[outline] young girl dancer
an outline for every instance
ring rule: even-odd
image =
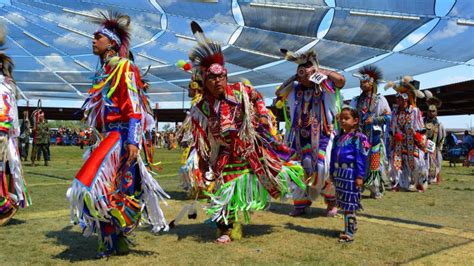
[[[365,174],[365,165],[370,145],[366,136],[358,130],[359,120],[358,111],[347,106],[342,108],[339,118],[342,130],[335,139],[333,149],[331,155],[330,171],[331,177],[336,188],[336,192],[337,206],[344,212],[345,230],[340,236],[340,242],[348,242],[353,241],[355,233],[357,229],[357,225],[355,212],[363,207],[360,202],[360,189],[363,185]]]

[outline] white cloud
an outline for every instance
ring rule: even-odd
[[[65,24],[71,26],[83,25],[85,22],[78,19],[71,15],[62,14],[50,12],[43,16],[45,19],[50,20],[56,23],[60,23]]]
[[[16,12],[11,12],[4,16],[7,19],[22,27],[24,27],[28,26],[28,24],[26,20],[20,13]]]
[[[197,43],[193,41],[180,38],[179,38],[175,41],[177,42],[169,42],[160,48],[165,51],[180,51],[180,50],[184,51],[188,51],[193,48],[196,44]]]
[[[134,38],[132,37],[138,38],[144,40],[150,40],[155,34],[148,29],[142,25],[137,24],[132,21],[131,25],[132,31],[131,29],[132,39]],[[159,30],[157,29],[156,31],[158,32]]]
[[[132,17],[132,21],[134,21],[140,24],[149,25],[153,25],[156,27],[160,28],[161,26],[161,15],[153,13],[144,13],[137,16]]]
[[[446,27],[440,31],[437,32],[432,35],[432,39],[433,41],[445,39],[450,38],[462,33],[468,29],[470,27],[466,26],[462,26],[458,25],[457,24],[455,20],[448,20],[447,23]]]
[[[67,71],[84,70],[75,64],[69,63],[66,62],[63,57],[56,53],[53,53],[48,56],[45,56],[38,59],[43,63],[47,66],[41,71]]]
[[[229,39],[236,29],[236,27],[232,25],[218,25],[214,27],[212,31],[208,32],[206,32],[206,36],[211,39],[222,43],[227,43]]]
[[[219,23],[228,23],[229,21],[229,16],[232,16],[231,10],[230,10],[224,14],[220,13],[220,12],[215,14],[210,20]]]
[[[64,35],[56,38],[55,38],[53,42],[55,45],[59,45],[67,47],[76,47],[78,44],[84,46],[91,46],[91,40],[85,37],[80,36],[74,33],[68,33]]]

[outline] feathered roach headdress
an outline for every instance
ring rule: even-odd
[[[285,55],[285,60],[296,63],[296,64],[301,65],[306,65],[310,62],[313,66],[318,67],[319,67],[319,63],[317,57],[316,51],[314,49],[310,49],[302,53],[294,52],[290,51],[286,49],[283,48],[279,50]]]
[[[442,103],[442,101],[431,93],[432,92],[428,90],[424,90],[424,93],[426,98],[426,102],[428,106],[429,110],[436,110],[441,107]]]
[[[378,88],[378,84],[383,81],[383,74],[382,72],[377,66],[373,65],[367,65],[358,69],[358,72],[353,74],[353,76],[358,78],[361,81],[368,81],[372,82],[372,93],[377,93]]]
[[[319,68],[319,64],[316,51],[314,49],[310,49],[306,51],[301,53],[289,51],[289,50],[283,48],[279,50],[285,55],[285,60],[298,64],[297,73],[289,78],[277,89],[276,94],[278,96],[288,95],[289,89],[293,83],[298,77],[302,77],[307,75],[308,69],[312,68],[316,69]]]
[[[130,16],[116,12],[108,11],[105,12],[99,11],[99,16],[91,20],[95,23],[100,24],[100,26],[94,34],[101,34],[105,36],[111,40],[116,42],[118,49],[119,56],[124,58],[128,58],[129,53],[130,35]]]
[[[285,60],[298,64],[297,72],[297,76],[303,77],[307,74],[308,68],[312,68],[316,69],[319,68],[319,63],[317,57],[317,55],[314,49],[310,49],[302,53],[288,51],[287,49],[280,49],[280,50],[285,56]]]
[[[227,74],[227,70],[224,66],[225,64],[224,60],[224,56],[222,52],[221,45],[217,42],[212,41],[207,39],[202,29],[199,24],[192,20],[191,25],[191,29],[196,40],[198,44],[191,51],[189,55],[189,59],[193,62],[193,64],[201,69],[202,78],[206,80],[206,76],[211,73],[216,75]]]
[[[383,74],[381,70],[381,69],[374,65],[367,65],[358,69],[358,72],[354,75],[361,80],[367,80],[372,82],[379,83],[383,81]]]
[[[420,82],[416,80],[415,80],[410,76],[406,76],[397,84],[394,83],[396,82],[390,81],[385,85],[385,90],[389,90],[387,89],[392,88],[399,93],[396,95],[399,96],[409,100],[412,106],[416,106],[416,98],[423,98],[426,96],[419,90]]]

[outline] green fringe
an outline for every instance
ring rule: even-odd
[[[267,206],[271,198],[267,190],[260,184],[257,176],[252,173],[245,173],[235,179],[224,184],[213,194],[204,192],[210,198],[213,203],[207,210],[208,215],[214,216],[214,220],[218,220],[223,219],[226,224],[230,221],[235,222],[239,222],[239,214],[242,213],[246,224],[250,222],[250,212],[255,211],[264,210]],[[279,176],[281,185],[280,190],[282,199],[291,192],[288,183],[290,180],[296,183],[301,188],[305,190],[306,186],[301,179],[304,175],[304,169],[298,164],[288,166],[284,166],[278,176]],[[218,202],[230,198],[229,202]],[[231,191],[234,186],[233,195],[228,195]]]
[[[364,183],[365,186],[369,186],[373,185],[373,184],[376,179],[379,179],[379,181],[382,181],[382,174],[381,170],[376,170],[372,171],[369,171],[367,178]]]

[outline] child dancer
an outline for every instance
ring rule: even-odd
[[[370,145],[366,136],[358,130],[359,120],[358,111],[347,106],[342,108],[339,118],[342,130],[335,140],[331,155],[330,174],[336,189],[337,206],[344,212],[345,230],[340,236],[339,242],[352,242],[357,229],[357,225],[355,212],[363,207],[360,202],[360,189],[363,185],[365,174],[365,166]]]

